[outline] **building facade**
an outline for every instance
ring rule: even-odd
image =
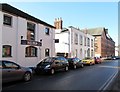
[[[86,57],[94,57],[94,37],[89,34],[83,32],[79,29],[75,28],[76,27],[71,26],[67,28],[58,27],[58,25],[55,25],[56,29],[55,30],[55,39],[59,39],[59,43],[55,43],[55,49],[56,55],[60,55],[70,57],[77,57],[81,59],[85,58]],[[57,19],[54,21],[58,23],[53,23],[56,24],[62,25],[62,20],[60,19],[57,20]],[[59,23],[57,22],[59,21]]]
[[[99,28],[85,29],[81,31],[87,32],[89,34],[93,35],[95,38],[95,44],[94,42],[95,48],[95,56],[100,57],[100,56],[103,57],[111,56],[115,56],[115,43],[109,35],[108,33],[108,29],[103,28],[105,27],[101,27]]]
[[[2,39],[0,41],[0,52],[2,52],[0,55],[1,59],[4,60],[11,60],[23,66],[33,67],[34,66],[42,59],[49,56],[54,56],[55,54],[55,45],[54,41],[55,37],[55,33],[54,31],[55,27],[30,15],[19,10],[18,9],[11,6],[7,4],[0,4],[2,5],[2,9],[0,12],[0,33]]]

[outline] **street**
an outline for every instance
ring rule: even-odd
[[[110,61],[105,61],[100,64],[96,64],[91,66],[86,66],[83,68],[79,68],[75,70],[70,69],[68,72],[63,72],[63,71],[55,73],[54,75],[34,75],[31,81],[27,82],[20,81],[16,82],[9,83],[5,84],[3,84],[3,91],[6,90],[103,90],[107,84],[109,84],[110,79],[118,72],[118,68],[120,68],[118,63],[120,62],[119,60],[112,60]]]

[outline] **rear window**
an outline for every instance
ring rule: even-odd
[[[74,61],[76,59],[72,58],[69,58],[66,60],[70,61]]]
[[[92,59],[89,57],[85,57],[86,61],[88,59]]]

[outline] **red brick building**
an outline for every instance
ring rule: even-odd
[[[115,43],[111,37],[110,37],[108,33],[108,29],[103,28],[105,27],[101,27],[99,28],[95,28],[82,30],[85,31],[90,34],[94,36],[95,38],[95,44],[94,42],[95,46],[95,56],[100,56],[104,57],[109,56],[115,56]]]

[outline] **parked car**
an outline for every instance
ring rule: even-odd
[[[10,82],[18,80],[30,81],[32,77],[32,70],[30,68],[22,67],[19,65],[11,61],[4,60],[0,60],[0,70],[2,73],[1,77],[2,75],[2,81],[3,83]]]
[[[94,57],[95,63],[98,64],[102,62],[101,58],[97,57]]]
[[[67,60],[68,59],[66,59],[63,57],[49,57],[44,59],[39,63],[37,65],[35,71],[37,74],[41,73],[41,72],[53,74],[55,73],[55,71],[63,70],[64,69],[66,71],[68,71],[68,68],[69,64]]]
[[[86,57],[82,60],[83,64],[92,65],[96,64],[95,63],[95,62],[94,58]]]
[[[105,60],[113,60],[113,57],[111,56],[107,56]]]
[[[120,59],[120,57],[118,56],[112,56],[112,60],[115,60]]]
[[[78,58],[69,58],[67,59],[69,63],[69,67],[72,68],[76,69],[78,67],[82,67],[83,69],[84,66],[82,60],[81,60]]]

